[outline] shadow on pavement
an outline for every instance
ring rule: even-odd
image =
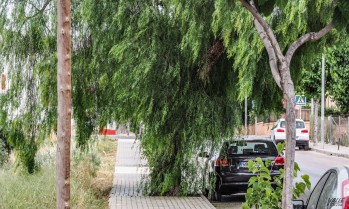
[[[222,196],[222,201],[220,202],[215,201],[211,202],[214,207],[218,209],[241,209],[241,205],[244,201],[245,203],[245,194],[241,194],[237,195],[226,195]]]

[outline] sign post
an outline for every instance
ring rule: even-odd
[[[301,120],[302,112],[302,106],[306,106],[306,97],[305,97],[301,95],[296,95],[296,106],[299,106],[300,107],[299,112],[300,110],[300,114],[299,115]]]

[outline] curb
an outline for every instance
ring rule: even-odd
[[[346,158],[349,158],[349,154],[341,153],[337,153],[329,151],[324,150],[322,149],[311,147],[311,150],[324,154],[334,156]]]

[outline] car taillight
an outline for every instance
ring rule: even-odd
[[[342,182],[342,208],[345,209],[349,209],[349,179],[348,179]]]
[[[228,166],[228,160],[226,159],[219,159],[215,161],[215,166],[220,166],[224,167]]]
[[[302,131],[301,129],[301,133],[308,133],[308,130],[307,129],[303,129]]]
[[[285,157],[279,156],[275,158],[274,163],[276,165],[284,165],[284,158]]]
[[[277,129],[276,132],[285,132],[285,130],[283,129]]]

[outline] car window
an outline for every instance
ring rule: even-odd
[[[277,154],[277,150],[274,143],[270,141],[257,141],[259,140],[253,141],[246,141],[240,140],[242,141],[235,141],[231,143],[229,143],[229,146],[223,146],[223,148],[222,152],[231,155],[271,155],[276,156]]]
[[[303,121],[296,121],[296,128],[299,129],[305,128],[305,125]]]
[[[328,172],[325,174],[324,174],[315,187],[312,192],[309,199],[307,209],[317,209],[317,205],[319,198],[319,197],[324,186],[330,173]]]
[[[296,128],[299,129],[305,128],[305,125],[303,121],[296,121]],[[286,122],[285,121],[281,121],[280,123],[280,127],[282,128],[286,128]]]
[[[282,128],[286,128],[286,122],[285,121],[281,121],[280,124],[281,129]]]
[[[332,172],[329,176],[327,181],[323,188],[317,206],[318,209],[325,209],[330,208],[332,207],[328,207],[330,203],[330,198],[332,198],[336,197],[337,191],[337,174],[336,172]]]

